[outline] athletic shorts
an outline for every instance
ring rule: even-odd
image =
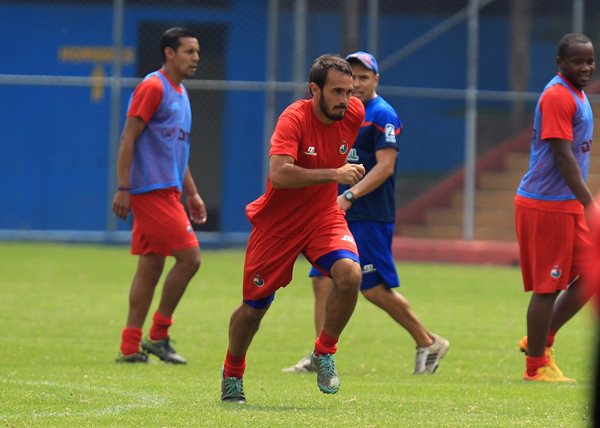
[[[133,225],[131,247],[131,253],[137,255],[155,254],[169,256],[174,252],[199,246],[198,241],[184,208],[180,201],[181,193],[175,188],[168,188],[130,196],[133,219]]]
[[[325,218],[313,228],[304,231],[299,235],[285,238],[272,236],[255,227],[252,228],[247,247],[244,267],[243,282],[243,297],[244,301],[254,307],[261,308],[267,307],[272,299],[274,294],[279,288],[287,286],[292,279],[293,267],[298,256],[302,253],[312,265],[316,264],[316,260],[327,254],[340,250],[340,258],[350,258],[358,262],[358,251],[352,235],[349,230],[342,212],[337,215]],[[251,301],[262,301],[255,306]],[[354,257],[346,257],[349,253]]]
[[[521,268],[525,291],[533,291],[539,294],[553,293],[567,288],[578,276],[582,274],[590,257],[591,235],[583,214],[579,214],[547,211],[515,205],[515,218],[517,238],[519,245]]]
[[[373,221],[349,221],[348,225],[356,241],[362,270],[362,274],[361,291],[367,290],[383,283],[387,288],[394,288],[399,287],[400,283],[391,249],[392,243],[394,226],[392,223],[388,223]],[[313,267],[309,273],[309,277],[322,276],[321,272]]]

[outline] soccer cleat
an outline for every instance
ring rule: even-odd
[[[115,362],[120,363],[147,363],[148,361],[148,355],[144,352],[139,352],[129,355],[125,355],[121,352],[120,351],[115,359]]]
[[[449,341],[433,333],[434,343],[427,347],[417,347],[415,358],[415,366],[413,374],[434,374],[440,364],[440,360],[445,356],[449,349]]]
[[[246,400],[243,388],[243,380],[235,377],[229,377],[225,378],[222,371],[221,396],[221,401],[231,403],[245,403]]]
[[[174,350],[170,343],[170,339],[171,338],[167,337],[163,339],[154,341],[147,337],[142,340],[141,345],[142,349],[159,357],[162,361],[174,364],[187,364],[187,361]]]
[[[569,378],[566,377],[552,368],[548,365],[546,365],[537,369],[536,375],[530,377],[526,370],[524,373],[523,378],[526,381],[556,382],[571,383],[576,383],[575,379]]]
[[[561,376],[563,376],[562,372],[557,365],[554,355],[554,351],[552,347],[546,347],[544,353],[548,360],[548,365],[551,369],[555,371]],[[528,340],[527,336],[522,337],[519,342],[519,347],[520,351],[527,355],[528,355]]]
[[[333,354],[327,354],[316,356],[313,351],[310,356],[311,361],[317,373],[317,384],[321,392],[328,394],[335,394],[339,389],[340,381],[335,367],[334,356]]]
[[[283,372],[290,373],[300,373],[315,372],[316,370],[312,363],[310,354],[298,361],[295,365],[288,367],[282,369]]]

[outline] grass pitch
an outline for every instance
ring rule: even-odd
[[[293,283],[279,292],[250,349],[245,380],[247,405],[223,405],[220,401],[220,371],[226,348],[229,316],[240,300],[243,251],[203,251],[203,264],[179,306],[171,333],[177,341],[175,348],[190,361],[186,367],[161,364],[153,356],[150,365],[114,364],[127,308],[128,292],[136,261],[127,248],[38,244],[0,244],[0,325],[4,326],[0,363],[0,426],[230,427],[237,426],[410,427],[588,427],[594,332],[591,313],[584,309],[558,335],[555,349],[558,362],[565,375],[578,379],[577,385],[530,384],[520,380],[525,363],[516,346],[525,329],[525,312],[529,296],[522,292],[520,271],[514,268],[399,263],[401,290],[427,328],[451,340],[451,349],[434,376],[412,376],[414,345],[411,338],[384,313],[361,297],[355,312],[340,341],[336,361],[342,384],[337,395],[320,394],[313,374],[283,374],[280,368],[293,364],[311,349],[313,341],[313,301],[306,260],[297,261]]]

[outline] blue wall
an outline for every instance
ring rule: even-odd
[[[101,102],[92,101],[89,88],[2,85],[0,93],[4,101],[1,170],[7,185],[1,188],[0,229],[105,230],[107,203],[112,196],[112,189],[107,193],[109,158],[110,90],[105,90]],[[109,46],[112,42],[112,9],[107,6],[33,6],[16,3],[0,3],[0,35],[5,42],[4,61],[0,62],[0,74],[33,74],[89,76],[93,68],[91,63],[67,63],[58,58],[60,46]],[[244,211],[245,205],[263,192],[263,146],[271,131],[263,132],[264,95],[256,92],[228,91],[226,95],[222,127],[223,142],[205,142],[222,145],[222,165],[216,169],[221,181],[220,226],[223,232],[247,231],[249,227]],[[263,81],[266,69],[266,1],[258,1],[232,0],[230,9],[196,9],[145,7],[127,7],[125,16],[124,46],[135,48],[138,44],[138,24],[143,21],[173,21],[224,24],[228,28],[225,57],[227,80]],[[420,98],[391,99],[405,123],[400,163],[402,172],[442,173],[461,165],[463,156],[464,102]],[[391,86],[436,87],[461,89],[465,87],[466,27],[463,23],[402,62],[382,72],[381,85]],[[501,91],[507,88],[508,23],[501,19],[482,19],[480,26],[480,88]],[[428,16],[384,16],[380,23],[380,58],[385,58],[445,18]],[[309,13],[306,71],[316,55],[339,52],[341,27],[337,13]],[[283,81],[292,80],[293,48],[293,18],[290,11],[283,11],[279,26],[277,79]],[[530,90],[539,91],[551,76],[555,41],[548,43],[534,42]],[[292,100],[290,94],[278,94],[277,99],[279,112]],[[123,76],[136,76],[136,61],[124,65]],[[122,92],[124,114],[130,88]],[[110,64],[104,64],[105,73],[110,74]],[[206,171],[195,171],[199,180]],[[366,18],[361,33],[366,36]],[[121,230],[130,226],[126,223],[120,223]]]

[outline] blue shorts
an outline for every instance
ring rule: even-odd
[[[389,288],[394,288],[399,287],[400,283],[392,253],[391,247],[392,243],[394,226],[392,223],[388,223],[372,221],[348,221],[349,227],[354,237],[358,248],[362,274],[361,291],[375,287],[376,285],[383,284]],[[308,275],[311,277],[322,276],[322,273],[317,269],[313,267]]]

